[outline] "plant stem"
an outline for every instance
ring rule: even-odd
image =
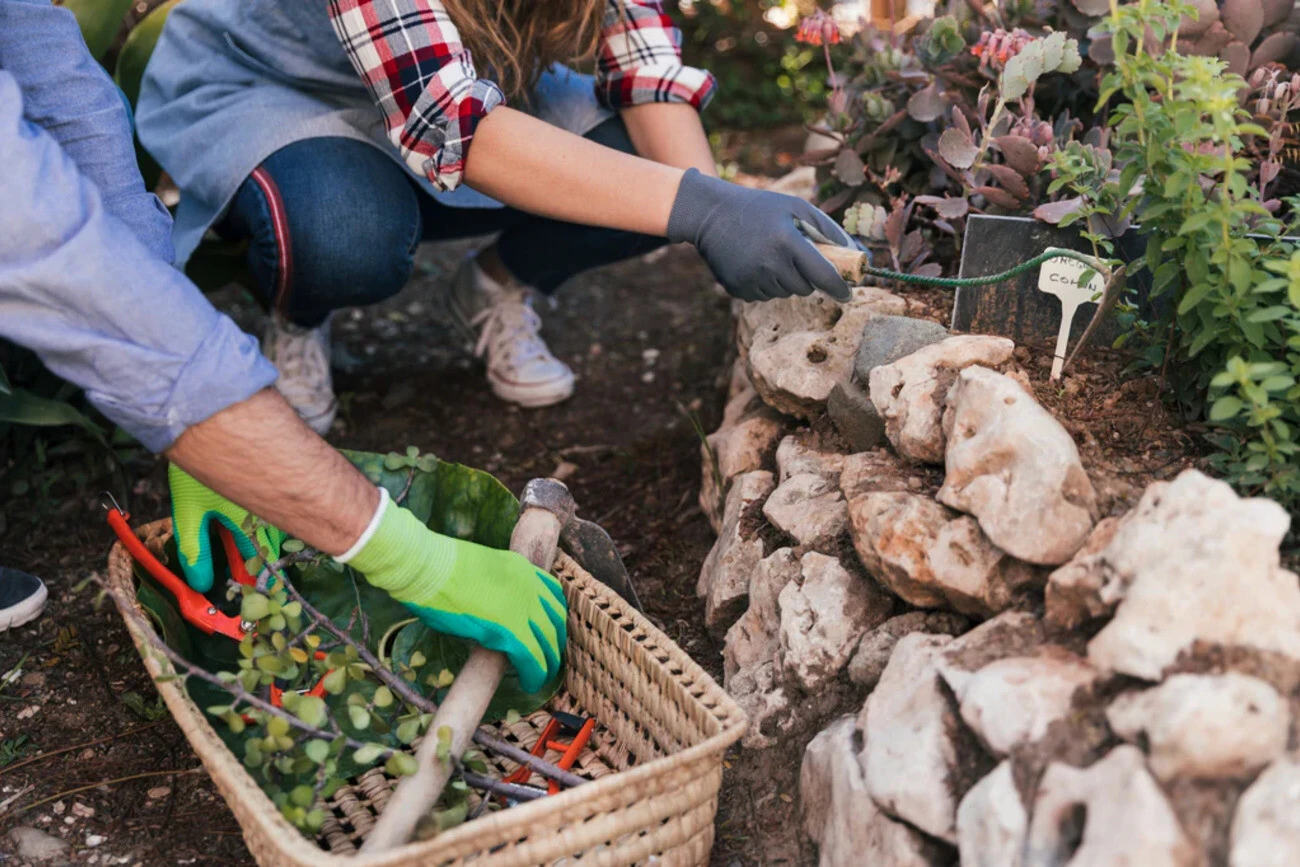
[[[29,765],[41,762],[59,755],[78,750],[87,748],[111,741],[130,736],[155,727],[162,724],[165,720],[161,719],[120,733],[99,738],[94,740],[55,750],[32,757],[0,769],[1,776]]]
[[[462,770],[461,775],[466,784],[474,788],[517,801],[529,801],[547,797],[548,791],[533,787],[501,782],[489,777],[466,770]]]

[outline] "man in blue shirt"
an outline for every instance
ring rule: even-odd
[[[206,592],[213,580],[208,530],[212,520],[229,526],[250,556],[253,544],[239,531],[245,510],[359,571],[443,632],[472,638],[509,656],[530,689],[556,674],[565,639],[565,603],[557,581],[511,552],[490,550],[434,533],[397,505],[308,427],[272,387],[277,371],[259,352],[255,341],[209,303],[195,286],[171,266],[170,217],[144,185],[136,165],[126,108],[111,81],[89,55],[72,14],[46,0],[0,0],[0,337],[34,350],[50,370],[79,386],[102,413],[149,448],[170,458],[174,518],[182,569],[192,586]],[[45,588],[11,571],[0,570],[0,631],[38,615]]]

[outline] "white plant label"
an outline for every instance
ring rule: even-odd
[[[1104,291],[1104,285],[1100,274],[1095,272],[1085,285],[1080,286],[1080,279],[1088,268],[1084,263],[1072,258],[1059,257],[1047,260],[1040,266],[1038,288],[1045,293],[1056,297],[1061,301],[1062,314],[1050,377],[1053,382],[1060,379],[1067,352],[1069,337],[1075,314],[1080,305],[1099,300]],[[1074,252],[1049,247],[1046,252]]]

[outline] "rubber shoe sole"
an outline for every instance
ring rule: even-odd
[[[574,377],[571,373],[567,376],[543,382],[531,383],[519,383],[510,381],[489,372],[487,377],[493,393],[501,400],[516,404],[524,408],[540,408],[560,403],[571,397],[574,392]]]
[[[48,599],[48,589],[42,584],[37,591],[11,606],[0,610],[0,632],[25,625],[39,617],[46,607]]]

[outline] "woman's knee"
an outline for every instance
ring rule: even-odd
[[[269,158],[244,182],[229,219],[251,240],[250,263],[267,305],[296,320],[319,320],[332,309],[377,303],[399,292],[411,274],[414,250],[421,232],[417,193],[401,168],[371,146],[348,138],[312,139],[286,147]]]

